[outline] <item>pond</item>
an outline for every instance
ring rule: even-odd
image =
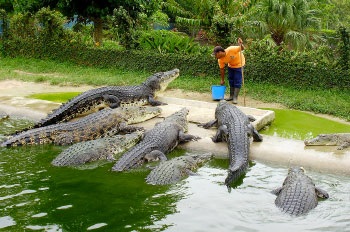
[[[153,186],[145,183],[145,178],[150,171],[147,167],[124,173],[111,172],[111,163],[98,168],[82,170],[78,169],[53,167],[50,163],[64,148],[47,144],[42,146],[10,148],[0,148],[0,230],[9,231],[182,231],[269,231],[273,230],[298,231],[344,231],[350,227],[350,177],[338,175],[307,172],[317,186],[327,191],[331,198],[319,202],[319,205],[308,214],[298,217],[292,217],[281,212],[274,205],[275,196],[269,192],[281,185],[287,174],[287,167],[252,162],[246,175],[238,182],[230,194],[223,182],[227,174],[228,160],[214,159],[199,169],[196,176],[191,176],[177,184],[166,186]],[[11,120],[0,125],[0,135],[25,126],[29,122],[18,120]],[[184,154],[186,152],[178,149],[171,153],[170,157]]]

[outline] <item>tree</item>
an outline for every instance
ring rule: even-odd
[[[2,9],[7,12],[13,12],[14,8],[13,9],[13,4],[11,0],[0,0],[0,9]]]
[[[98,45],[102,43],[102,32],[103,26],[106,21],[108,16],[112,15],[114,10],[117,9],[123,8],[131,18],[137,18],[139,14],[143,13],[149,16],[159,7],[159,1],[157,0],[152,1],[144,0],[101,0],[97,1],[91,0],[59,0],[57,6],[62,10],[63,14],[70,17],[77,16],[82,19],[92,21],[94,24],[94,42]]]
[[[298,48],[303,49],[307,46],[312,46],[312,41],[315,43],[323,40],[315,33],[320,25],[320,19],[316,17],[317,15],[317,10],[309,8],[312,0],[263,0],[258,2],[250,13],[250,20],[247,21],[247,25],[249,25],[250,33],[263,37],[267,34],[270,36],[277,46],[284,44],[288,45],[292,48]]]

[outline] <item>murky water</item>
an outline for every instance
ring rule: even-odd
[[[144,179],[150,171],[146,168],[126,173],[111,172],[112,163],[95,169],[82,170],[54,167],[49,164],[64,148],[55,145],[12,148],[0,148],[0,230],[7,231],[84,231],[88,230],[99,231],[273,231],[277,230],[290,231],[350,231],[350,177],[344,176],[307,172],[317,186],[327,191],[331,198],[319,202],[318,206],[305,216],[293,217],[282,213],[274,205],[275,196],[269,192],[281,185],[287,173],[287,167],[267,165],[260,163],[252,163],[246,175],[229,194],[223,183],[228,165],[228,160],[212,160],[199,169],[197,176],[191,176],[177,184],[168,186],[152,186],[145,183]],[[0,128],[0,135],[5,130],[8,126]]]
[[[313,115],[309,113],[295,110],[285,109],[269,109],[275,111],[275,119],[272,124],[260,132],[264,134],[276,136],[285,138],[290,139],[294,139],[303,140],[313,138],[319,134],[330,133],[350,133],[350,125],[338,122],[324,118]]]

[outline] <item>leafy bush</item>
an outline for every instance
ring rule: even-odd
[[[348,90],[350,89],[350,77],[349,79],[350,70],[341,70],[336,68],[336,63],[332,59],[333,50],[329,47],[325,47],[312,51],[299,53],[294,51],[286,50],[281,51],[276,47],[271,47],[257,43],[253,43],[250,48],[245,50],[247,62],[245,69],[245,74],[248,80],[254,82],[260,83],[258,82],[289,86],[295,89],[330,89],[334,88]],[[328,60],[327,53],[329,57]]]
[[[143,32],[139,39],[139,48],[146,50],[153,50],[163,54],[170,53],[193,54],[198,54],[202,52],[200,44],[196,42],[190,37],[185,34],[181,33],[163,30],[153,30],[151,31],[147,31]]]

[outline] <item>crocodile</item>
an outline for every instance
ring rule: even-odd
[[[177,182],[191,174],[196,169],[203,163],[207,161],[213,156],[210,152],[206,154],[197,154],[180,156],[166,161],[160,162],[160,164],[154,168],[146,178],[146,183],[154,185],[163,185],[172,184]]]
[[[112,171],[125,171],[137,167],[141,165],[147,160],[147,156],[155,156],[162,160],[167,160],[166,155],[171,151],[181,142],[196,141],[201,138],[196,136],[184,133],[188,131],[188,125],[187,116],[189,111],[187,108],[183,108],[178,111],[167,117],[161,122],[156,123],[154,127],[146,132],[142,141],[122,155],[122,157],[116,162],[112,168]]]
[[[255,120],[252,116],[248,116],[242,112],[239,108],[223,100],[221,100],[218,104],[215,111],[215,119],[206,123],[197,125],[207,129],[214,126],[218,127],[215,136],[211,138],[213,142],[219,142],[223,141],[227,142],[229,155],[229,165],[228,176],[224,181],[230,192],[230,185],[245,173],[248,167],[249,163],[248,157],[250,148],[250,142],[249,137],[252,136],[254,142],[260,142],[264,139],[253,126],[250,122]]]
[[[165,105],[167,103],[163,103],[154,99],[159,93],[164,91],[171,82],[179,76],[179,69],[174,69],[166,72],[159,72],[152,75],[139,85],[131,86],[109,86],[97,88],[86,91],[64,103],[58,108],[54,110],[49,114],[31,127],[23,130],[21,132],[26,130],[69,121],[75,118],[81,117],[104,108],[108,106],[112,108],[129,105],[138,106],[149,104],[153,106]]]
[[[9,119],[10,116],[9,115],[5,113],[0,111],[0,122],[4,120]]]
[[[326,199],[330,197],[327,192],[315,186],[311,178],[306,175],[302,167],[290,167],[288,173],[288,174],[284,181],[282,186],[272,191],[273,194],[277,195],[277,197],[274,204],[284,212],[294,216],[297,216],[308,213],[309,211],[317,206],[318,202],[318,198],[322,198]]]
[[[35,145],[52,143],[56,145],[68,145],[82,141],[86,141],[108,136],[111,136],[119,132],[130,132],[138,130],[143,130],[143,128],[127,125],[129,124],[138,123],[154,117],[161,113],[161,109],[158,107],[134,106],[128,106],[130,107],[111,108],[107,108],[71,122],[66,122],[33,129],[21,133],[13,136],[1,144],[0,146],[5,147],[25,145]]]
[[[51,163],[52,165],[57,166],[78,166],[87,163],[99,160],[115,161],[118,157],[119,154],[121,154],[129,149],[140,141],[143,135],[143,131],[138,131],[129,134],[121,135],[115,135],[111,137],[106,137],[88,141],[81,142],[74,144],[61,152]]]
[[[331,134],[320,134],[314,138],[307,140],[303,141],[306,146],[338,146],[337,148],[338,150],[342,150],[349,147],[350,145],[350,133],[335,133]]]

